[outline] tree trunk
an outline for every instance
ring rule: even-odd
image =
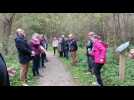
[[[5,15],[3,21],[3,48],[2,48],[5,55],[7,55],[9,53],[8,48],[9,39],[11,34],[12,26],[13,20],[15,16],[15,14],[12,14],[11,17],[10,15],[8,19]]]

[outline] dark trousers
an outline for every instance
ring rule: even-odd
[[[54,52],[54,56],[56,53],[57,47],[53,47]]]
[[[64,52],[64,57],[67,59],[69,59],[69,52],[70,51],[66,50]]]
[[[87,56],[88,69],[90,72],[92,70],[93,64],[93,58],[91,56]]]
[[[4,71],[2,68],[0,71],[0,86],[10,86],[9,76],[7,71]]]
[[[59,56],[62,57],[63,57],[63,52],[61,51],[59,51]]]
[[[33,72],[33,76],[39,75],[40,62],[40,55],[37,55],[33,57],[33,69],[32,67]]]
[[[43,53],[41,55],[41,67],[44,68],[45,66],[46,55],[47,54]]]
[[[94,69],[94,73],[96,77],[97,81],[99,84],[99,85],[103,86],[103,83],[101,77],[101,69],[104,64],[96,64],[95,62],[93,69]]]

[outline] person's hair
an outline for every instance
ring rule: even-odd
[[[97,34],[94,32],[90,32],[89,31],[88,35],[92,36]]]
[[[96,34],[94,34],[93,37],[97,39],[101,39],[101,36]]]
[[[38,38],[39,37],[39,33],[34,33],[32,36],[32,38]]]

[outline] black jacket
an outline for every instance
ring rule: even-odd
[[[67,39],[64,44],[64,49],[65,51],[69,51],[69,41]]]
[[[8,73],[6,64],[4,59],[2,55],[0,53],[0,86],[10,86],[9,76]]]
[[[87,52],[87,56],[89,56],[88,52],[92,50],[93,46],[93,43],[90,39],[89,41],[88,39],[86,47]]]
[[[19,55],[19,59],[21,64],[25,64],[28,63],[31,59],[31,52],[32,50],[26,39],[22,36],[17,36],[15,40],[16,47],[18,51]]]
[[[77,43],[75,39],[73,39],[69,41],[69,46],[70,52],[77,51],[78,48]]]

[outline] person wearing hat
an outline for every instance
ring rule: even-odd
[[[93,64],[93,59],[91,55],[90,54],[91,50],[92,51],[93,44],[93,40],[92,42],[91,37],[96,33],[92,32],[89,32],[88,35],[88,39],[86,45],[86,50],[87,52],[86,53],[87,57],[88,69],[89,72],[93,73],[93,68],[92,70]]]
[[[73,34],[69,34],[69,48],[71,56],[72,63],[71,61],[72,65],[75,65],[77,62],[77,51],[78,49],[77,42],[74,38]]]
[[[23,87],[24,86],[28,86],[27,81],[28,66],[29,63],[31,59],[31,55],[34,54],[34,53],[30,47],[30,46],[27,41],[26,37],[26,33],[23,31],[25,30],[23,30],[19,28],[19,30],[18,28],[16,32],[15,44],[18,52],[18,56],[20,64],[21,64],[20,71],[20,79]]]

